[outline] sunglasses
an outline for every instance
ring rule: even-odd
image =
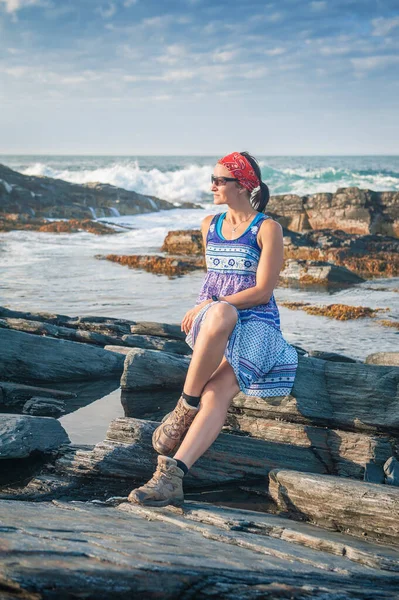
[[[225,185],[229,181],[239,181],[235,178],[225,177],[216,177],[213,175],[211,175],[211,181],[212,185],[216,185],[217,187]]]

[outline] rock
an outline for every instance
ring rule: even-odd
[[[0,555],[1,584],[4,595],[29,600],[54,597],[63,598],[81,597],[98,600],[161,597],[165,600],[180,598],[235,600],[262,598],[333,600],[371,600],[392,600],[396,595],[399,579],[396,571],[398,558],[395,550],[361,542],[348,536],[325,533],[324,548],[322,532],[311,528],[296,532],[297,524],[281,519],[273,526],[258,513],[251,511],[236,511],[189,503],[187,511],[147,509],[123,503],[117,508],[96,504],[78,502],[32,503],[13,501],[0,501],[0,508],[3,543],[8,550]],[[301,539],[312,539],[317,549],[302,545]],[[371,566],[363,566],[359,560],[370,561]]]
[[[189,256],[196,255],[204,255],[202,234],[200,230],[178,230],[176,231],[169,231],[164,241],[161,251],[176,255],[185,255]]]
[[[308,355],[312,357],[335,362],[340,362],[357,363],[358,361],[347,356],[337,353],[318,350],[309,350]]]
[[[342,321],[343,320],[355,319],[367,317],[375,317],[380,312],[385,312],[390,310],[386,308],[379,308],[373,309],[369,307],[359,306],[354,306],[342,304],[319,305],[315,305],[305,302],[286,302],[282,302],[279,304],[292,310],[303,310],[309,314],[320,316],[324,316]],[[380,323],[382,321],[376,321]]]
[[[384,543],[397,544],[399,540],[399,490],[384,486],[331,476],[292,471],[277,471],[269,473],[269,493],[280,509],[292,516],[326,527],[340,531],[344,531],[356,536],[366,536]]]
[[[240,393],[233,399],[230,411],[266,419],[282,419],[288,421],[348,430],[369,431],[384,431],[394,434],[399,433],[399,397],[398,393],[399,377],[399,368],[397,367],[327,361],[299,355],[298,365],[294,385],[290,394],[284,397],[262,398],[250,397]]]
[[[133,349],[126,357],[121,383],[122,390],[130,390],[155,389],[160,387],[175,388],[183,385],[190,361],[188,357],[181,356],[161,351],[140,349]]]
[[[98,235],[107,235],[121,232],[114,227],[110,227],[103,223],[87,219],[80,220],[74,219],[59,221],[49,221],[42,219],[33,218],[29,219],[23,218],[11,219],[4,215],[0,215],[0,232],[4,232],[18,230],[36,231],[54,233],[76,233],[82,231],[86,231]]]
[[[26,414],[38,416],[47,416],[56,418],[60,416],[65,413],[65,405],[64,401],[51,398],[33,397],[24,404],[22,411],[23,414]]]
[[[365,465],[364,476],[364,481],[371,483],[381,484],[385,483],[385,477],[383,465],[370,462]]]
[[[288,280],[295,280],[302,284],[310,285],[319,284],[351,284],[363,282],[365,280],[345,267],[339,266],[327,261],[306,260],[286,259],[284,268],[280,274],[281,281]]]
[[[113,335],[111,330],[111,336],[108,328],[101,326],[99,329],[109,333],[101,333],[83,329],[75,329],[70,326],[59,326],[43,322],[32,320],[6,318],[0,320],[0,329],[12,329],[38,335],[43,335],[57,338],[58,339],[65,339],[76,342],[80,342],[99,345],[122,343],[121,337]]]
[[[369,355],[366,357],[365,362],[367,364],[394,366],[399,367],[399,352],[378,352]]]
[[[398,236],[399,226],[399,192],[378,192],[351,187],[338,189],[335,193],[318,193],[301,197],[291,194],[272,196],[266,209],[282,217],[281,224],[295,231],[303,231],[307,229],[339,229],[349,233],[364,234],[378,234]]]
[[[105,350],[113,352],[124,355],[126,356],[131,350],[131,348],[127,346],[110,345],[106,345],[103,350]]]
[[[132,334],[122,336],[123,342],[130,347],[146,349],[150,349],[164,351],[168,353],[183,355],[191,354],[192,351],[185,341],[165,339],[165,337],[148,335],[140,335]]]
[[[139,214],[176,208],[173,204],[155,197],[143,195],[107,184],[96,183],[78,184],[71,183],[58,179],[41,176],[40,177],[24,175],[0,164],[0,203],[4,212],[22,214],[38,217],[65,218],[70,219],[91,219],[95,217],[115,216],[115,211],[121,215]],[[194,208],[198,206],[191,203],[181,203],[181,208]]]
[[[257,479],[263,479],[270,470],[276,468],[289,468],[306,469],[311,472],[324,473],[328,472],[328,468],[318,452],[309,447],[294,446],[288,443],[278,443],[247,437],[241,437],[221,433],[215,442],[190,470],[185,479],[186,489],[195,489],[235,482],[246,482]],[[59,455],[55,464],[58,473],[68,477],[99,478],[112,480],[133,478],[140,481],[148,481],[155,469],[157,457],[151,442],[152,434],[159,422],[147,421],[131,418],[118,418],[111,422],[105,440],[90,450],[71,446]]]
[[[57,399],[65,406],[65,400],[70,400],[77,397],[75,393],[52,389],[0,381],[0,406],[6,407],[7,411],[16,412],[22,411],[24,406],[29,399],[39,396],[42,400]]]
[[[385,482],[389,485],[399,486],[399,461],[393,456],[391,456],[384,465],[384,472],[386,476]]]
[[[4,329],[1,333],[0,340],[0,377],[16,381],[43,382],[72,381],[108,377],[123,372],[123,356],[92,345],[28,334],[23,332]]]
[[[60,447],[61,445],[70,443],[68,436],[58,420],[49,417],[27,416],[4,414],[0,414],[0,459],[11,459],[28,457],[31,453],[36,451],[46,453],[53,451]]]
[[[373,461],[380,469],[383,475],[383,465],[393,451],[393,445],[388,436],[375,436],[353,432],[348,432],[279,421],[250,416],[230,413],[227,420],[228,428],[234,432],[246,433],[254,437],[276,444],[289,444],[298,448],[308,448],[322,461],[327,473],[348,477],[363,479],[366,463]],[[239,446],[240,440],[235,443]]]
[[[179,256],[175,257],[171,256],[151,255],[115,255],[111,254],[106,256],[106,259],[123,265],[127,265],[129,268],[142,269],[155,274],[163,274],[171,276],[178,276],[192,271],[205,269],[205,260],[201,257],[186,257],[182,258]]]
[[[181,330],[181,326],[176,324],[168,324],[152,322],[143,321],[132,324],[130,327],[131,334],[144,335],[149,335],[172,338],[173,339],[185,340],[186,334]]]

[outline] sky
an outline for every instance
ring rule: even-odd
[[[399,13],[397,0],[282,0],[278,2],[217,0],[0,0],[0,154],[86,154],[219,155],[241,147],[259,155],[399,154]]]

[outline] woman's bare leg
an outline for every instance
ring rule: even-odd
[[[199,410],[174,458],[183,461],[189,469],[215,440],[219,434],[226,420],[227,412],[233,398],[239,391],[239,386],[233,370],[230,364],[224,359],[206,384],[202,393]]]
[[[189,395],[196,396],[200,396],[203,390],[205,385],[219,366],[223,358],[228,339],[234,328],[238,318],[236,309],[227,303],[219,302],[209,308],[197,337],[193,351],[192,357],[187,374],[184,386],[184,392]]]

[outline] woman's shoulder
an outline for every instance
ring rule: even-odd
[[[212,222],[216,224],[217,218],[223,213],[217,213],[219,214],[214,214],[208,215],[202,220],[201,225],[201,231],[207,233]]]
[[[283,231],[282,227],[279,222],[273,219],[273,218],[268,215],[264,214],[262,214],[262,218],[258,221],[260,228],[264,229],[268,228],[269,229],[273,229]]]
[[[257,240],[261,249],[262,247],[262,239],[270,238],[272,235],[274,239],[278,239],[283,237],[283,229],[279,222],[273,219],[267,215],[262,215],[265,217],[258,221],[259,228],[257,236]]]

